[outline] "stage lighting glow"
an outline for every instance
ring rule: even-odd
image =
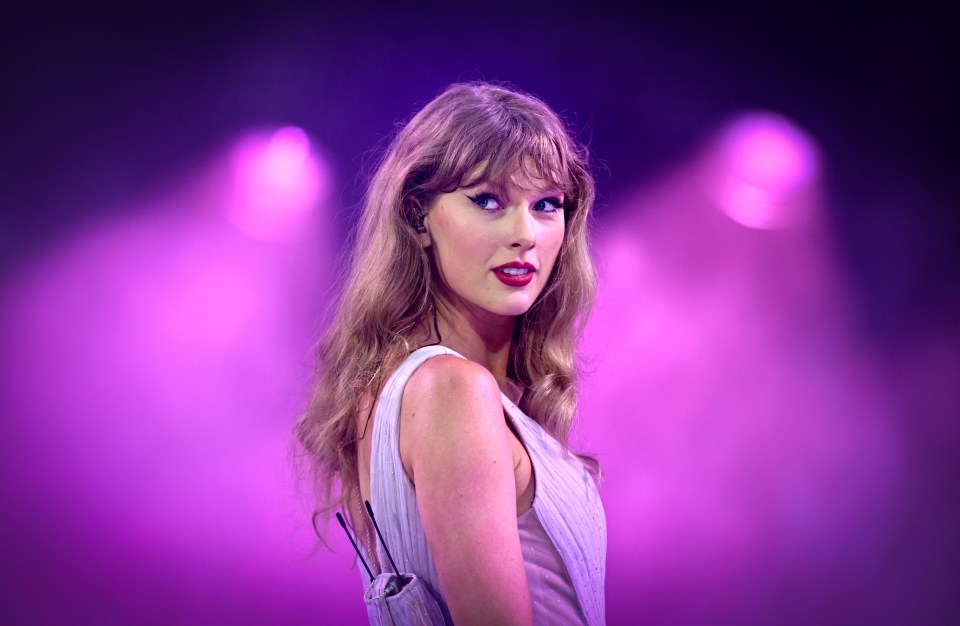
[[[210,613],[209,622],[244,622],[218,613],[210,597],[193,595],[192,589],[255,588],[303,595],[316,587],[302,568],[315,539],[295,490],[289,450],[290,429],[308,378],[304,357],[314,330],[312,315],[301,313],[319,300],[335,251],[322,235],[286,246],[268,245],[238,232],[221,215],[233,195],[232,171],[238,152],[231,148],[163,195],[117,211],[114,217],[91,223],[16,274],[0,290],[0,409],[4,422],[0,459],[18,478],[15,491],[1,490],[10,511],[1,529],[21,542],[12,562],[25,557],[43,564],[44,590],[66,606],[76,605],[70,593],[103,609],[96,622],[146,623],[142,607],[159,606],[161,598],[178,597],[177,615],[165,613],[161,621],[179,623]],[[246,141],[249,171],[281,189],[287,175],[298,186],[302,169],[313,160],[303,131],[284,131]],[[355,578],[329,581],[336,594],[357,590]],[[60,516],[68,510],[70,534],[59,543]],[[64,591],[58,580],[84,581]]]
[[[309,137],[302,129],[290,125],[270,133],[253,134],[239,141],[232,154],[233,196],[228,205],[228,217],[236,227],[255,238],[276,241],[288,241],[301,238],[309,228],[311,218],[323,193],[328,186],[328,172],[312,148]]]
[[[267,150],[268,157],[274,166],[272,173],[282,178],[287,175],[294,173],[304,162],[309,156],[310,144],[309,139],[302,129],[295,127],[285,127],[275,132],[270,139]]]
[[[748,227],[765,229],[789,227],[802,223],[809,215],[811,207],[811,194],[819,169],[817,150],[811,138],[796,124],[777,114],[764,112],[748,114],[734,120],[721,134],[716,178],[711,186],[713,194],[721,210],[736,221]]]
[[[762,202],[758,215],[731,215],[761,229],[782,223],[801,199],[813,219],[820,199],[790,195],[816,185],[816,164],[810,143],[777,118],[751,118],[730,127],[687,164],[615,202],[593,241],[601,284],[580,352],[587,368],[578,409],[583,417],[571,449],[600,450],[605,477],[602,488],[609,535],[608,595],[658,624],[761,623],[740,607],[752,607],[758,592],[771,595],[785,579],[798,586],[799,605],[844,588],[851,570],[874,585],[885,575],[859,569],[863,553],[878,550],[899,530],[905,454],[888,390],[851,320],[850,292],[833,257],[830,239],[815,219],[805,226],[773,232],[742,227],[717,213],[717,187],[700,187],[705,182],[757,188]],[[689,606],[689,596],[703,604]]]

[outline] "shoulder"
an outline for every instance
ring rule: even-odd
[[[422,405],[444,404],[450,401],[475,400],[500,404],[500,390],[492,374],[484,367],[472,361],[453,355],[440,355],[427,360],[413,373],[404,390],[403,397],[404,404],[411,408],[416,408]]]
[[[435,356],[422,364],[408,382],[401,409],[400,447],[405,470],[415,486],[418,514],[451,615],[458,624],[481,614],[490,623],[517,623],[508,616],[523,617],[529,624],[530,600],[516,518],[517,507],[512,436],[506,422],[499,388],[493,375],[481,365],[456,356]]]
[[[447,465],[453,457],[466,460],[474,455],[487,456],[509,448],[507,439],[508,429],[505,421],[499,387],[491,373],[482,366],[471,361],[452,355],[443,355],[429,359],[412,375],[404,391],[401,408],[400,449],[402,461],[412,481],[418,470],[436,464]]]

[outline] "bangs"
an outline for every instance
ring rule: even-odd
[[[565,132],[561,128],[554,129],[538,120],[512,118],[501,124],[492,121],[467,130],[451,144],[436,173],[436,184],[445,191],[472,186],[484,182],[503,188],[508,184],[532,184],[541,189],[554,189],[568,194],[573,192],[573,174],[570,170],[572,159],[565,141],[557,134]]]
[[[499,142],[492,152],[488,152],[485,158],[481,157],[469,168],[460,175],[458,187],[469,187],[483,181],[503,188],[509,183],[521,183],[535,181],[538,188],[550,188],[565,192],[570,192],[571,177],[567,167],[567,160],[558,146],[543,135],[528,137],[515,137],[511,142]]]

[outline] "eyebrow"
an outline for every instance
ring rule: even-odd
[[[480,179],[461,188],[468,190],[480,187],[488,187],[489,191],[499,196],[507,196],[507,185],[486,179]],[[565,201],[565,193],[562,189],[553,187],[540,188],[532,187],[522,187],[515,185],[511,185],[517,189],[532,192],[541,197],[546,198],[557,198]]]

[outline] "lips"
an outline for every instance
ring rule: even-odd
[[[523,262],[511,262],[494,268],[492,270],[495,276],[504,284],[512,287],[523,287],[530,283],[535,275],[536,269],[532,264]]]

